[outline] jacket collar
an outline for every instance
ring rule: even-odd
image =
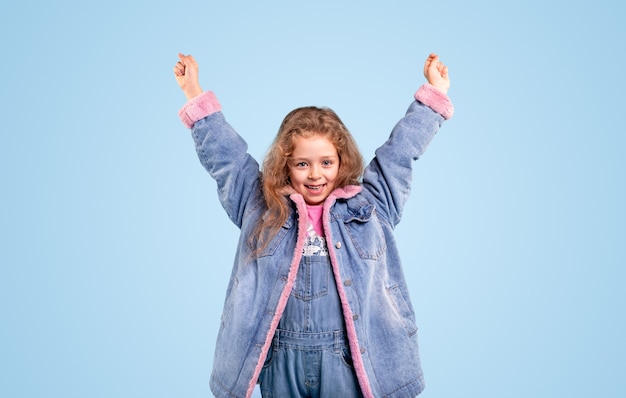
[[[347,185],[347,186],[335,189],[326,199],[324,203],[324,207],[327,208],[331,206],[338,199],[349,199],[355,196],[362,191],[362,186],[358,185]],[[290,198],[299,208],[306,205],[303,196],[297,192],[292,186],[287,186],[283,188],[285,195],[289,196]]]

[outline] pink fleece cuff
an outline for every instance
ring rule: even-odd
[[[187,102],[179,111],[180,118],[187,128],[191,128],[195,122],[213,113],[221,111],[221,105],[212,91],[206,91]]]
[[[442,115],[446,120],[451,118],[453,116],[454,110],[453,104],[448,96],[440,91],[430,84],[426,83],[419,88],[414,95],[415,99],[434,110],[436,112]]]

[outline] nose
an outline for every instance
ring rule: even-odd
[[[316,180],[320,178],[321,178],[321,176],[317,167],[311,167],[310,170],[309,176],[308,178],[312,180]]]

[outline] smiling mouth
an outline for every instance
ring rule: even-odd
[[[323,185],[305,185],[306,188],[313,191],[320,191],[323,187],[326,184],[321,184]]]

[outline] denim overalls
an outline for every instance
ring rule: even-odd
[[[342,309],[326,246],[325,239],[317,234],[313,226],[309,223],[308,235],[294,286],[276,332],[264,366],[259,378],[262,396],[266,398],[271,397],[339,397],[343,398],[362,397],[352,364],[345,328]]]

